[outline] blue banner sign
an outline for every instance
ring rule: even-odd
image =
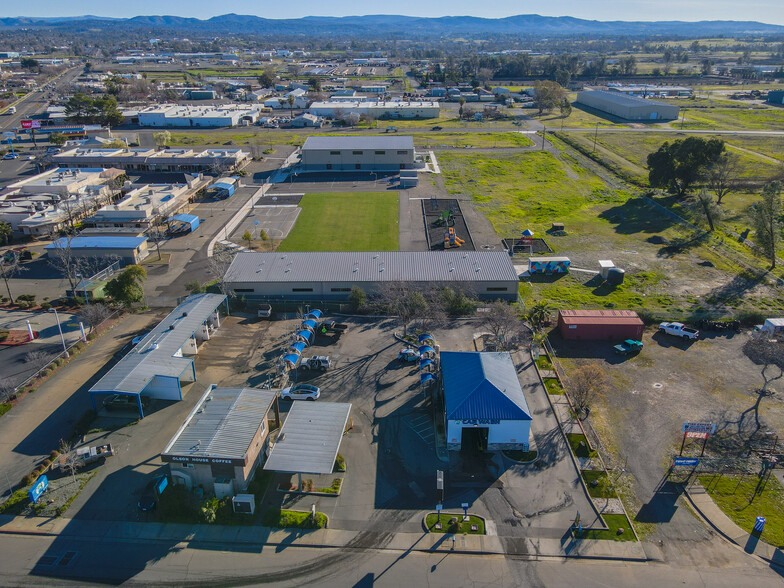
[[[42,475],[36,480],[32,486],[28,491],[28,495],[32,503],[36,503],[40,497],[48,488],[49,483],[46,475]]]
[[[158,482],[156,486],[156,490],[158,495],[161,495],[165,489],[168,485],[168,479],[166,476],[162,476],[160,480]]]
[[[675,457],[673,465],[676,466],[689,466],[694,467],[699,464],[699,458],[689,458]]]

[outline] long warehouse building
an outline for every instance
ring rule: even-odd
[[[320,171],[329,170],[340,171],[363,170],[392,171],[415,168],[415,150],[412,136],[389,136],[377,135],[373,136],[356,137],[312,136],[307,138],[302,148],[300,168],[304,171]]]
[[[577,103],[625,120],[636,121],[654,121],[673,120],[678,118],[680,107],[675,104],[670,104],[623,94],[618,92],[592,90],[578,92]]]
[[[508,253],[501,251],[421,251],[415,252],[390,251],[386,252],[254,252],[240,253],[235,257],[224,278],[228,290],[248,300],[306,300],[323,301],[348,299],[352,286],[358,286],[368,295],[378,294],[389,284],[403,284],[413,288],[450,287],[464,290],[480,299],[503,299],[513,301],[517,299],[519,279]]]

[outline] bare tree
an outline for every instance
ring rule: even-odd
[[[375,297],[377,303],[383,307],[385,311],[398,317],[403,327],[404,336],[409,326],[412,321],[426,317],[429,309],[428,302],[422,292],[402,282],[384,282],[379,289]]]
[[[59,238],[55,235],[52,236],[52,248],[48,253],[48,260],[51,266],[61,271],[68,281],[72,292],[76,289],[78,282],[77,274],[82,274],[84,271],[85,259],[76,255],[71,245],[75,235],[69,234]]]
[[[76,450],[76,444],[62,439],[58,450],[60,454],[58,458],[61,469],[71,474],[73,481],[75,481],[75,474],[80,464]]]
[[[228,293],[225,281],[225,276],[236,254],[229,250],[224,249],[220,250],[215,250],[213,256],[208,258],[207,266],[208,272],[217,282],[221,293],[225,295]]]
[[[762,427],[759,418],[759,407],[763,398],[775,394],[769,387],[771,383],[784,377],[784,340],[771,338],[768,333],[753,333],[744,344],[742,349],[744,354],[755,364],[762,367],[761,374],[763,381],[763,387],[757,390],[757,398],[755,404],[741,415],[741,426],[746,414],[754,412],[756,427],[754,434]]]
[[[0,256],[0,276],[2,276],[11,303],[14,303],[14,298],[10,286],[9,280],[24,269],[21,267],[19,256],[14,252],[9,251]]]
[[[736,154],[725,152],[708,169],[706,173],[706,178],[708,187],[716,196],[716,204],[720,205],[724,197],[737,189],[739,184],[740,160]]]
[[[708,223],[710,231],[714,231],[716,222],[723,216],[723,212],[714,198],[707,190],[703,189],[696,194],[692,203],[691,207],[699,217]]]
[[[488,311],[482,314],[481,325],[491,333],[497,342],[498,348],[503,349],[508,347],[519,332],[521,325],[517,312],[511,305],[503,301],[498,300],[491,303]]]
[[[82,308],[77,315],[78,320],[89,326],[91,332],[112,315],[112,310],[104,304],[94,303]]]
[[[567,379],[567,389],[570,397],[579,415],[577,416],[586,415],[590,409],[590,406],[598,394],[602,392],[606,385],[606,374],[602,368],[596,364],[589,364],[573,370]]]
[[[50,355],[44,351],[38,350],[34,350],[26,353],[24,357],[24,362],[32,365],[36,370],[40,370],[42,368],[48,363],[50,359]]]
[[[11,397],[14,393],[16,388],[13,381],[9,378],[5,377],[5,378],[0,379],[0,402],[7,402]]]

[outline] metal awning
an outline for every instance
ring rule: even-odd
[[[307,329],[315,330],[316,325],[316,321],[315,321],[311,319],[307,319],[309,320],[304,320],[301,325]]]
[[[299,332],[298,331],[297,336],[298,336],[305,340],[305,342],[310,343],[311,338],[313,333],[312,332],[307,330],[304,330]]]
[[[306,347],[306,344],[303,342],[296,342],[289,346],[289,350],[293,352],[293,353],[300,356]]]
[[[318,309],[313,309],[306,314],[304,318],[307,319],[313,319],[317,320],[321,318],[322,316],[322,311]]]
[[[300,359],[300,356],[296,354],[290,354],[285,356],[284,356],[283,360],[288,363],[290,363],[292,367],[296,367],[297,363]]]
[[[313,474],[328,474],[333,472],[335,462],[348,421],[352,404],[342,403],[294,401],[278,437],[263,468],[264,470],[288,473]]]

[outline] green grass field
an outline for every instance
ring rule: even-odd
[[[600,179],[567,158],[560,159],[549,153],[536,151],[519,154],[482,155],[447,152],[438,155],[444,175],[445,185],[450,193],[466,193],[472,196],[476,205],[489,219],[499,236],[514,234],[527,227],[537,231],[545,230],[554,219],[573,218],[586,209],[603,203],[622,202],[628,197],[626,193],[611,189]]]
[[[749,107],[748,109],[738,108],[692,109],[686,111],[684,129],[744,130],[784,130],[784,109],[778,108],[768,108],[762,109]]]
[[[399,224],[398,209],[398,194],[394,192],[311,193],[304,196],[300,204],[302,210],[293,229],[279,247],[277,251],[393,251],[398,249]]]
[[[759,494],[755,494],[759,480],[758,476],[725,476],[703,475],[698,478],[711,497],[727,516],[747,532],[752,532],[756,516],[766,516],[766,525],[760,539],[777,547],[784,547],[784,489],[774,475],[770,477]]]

